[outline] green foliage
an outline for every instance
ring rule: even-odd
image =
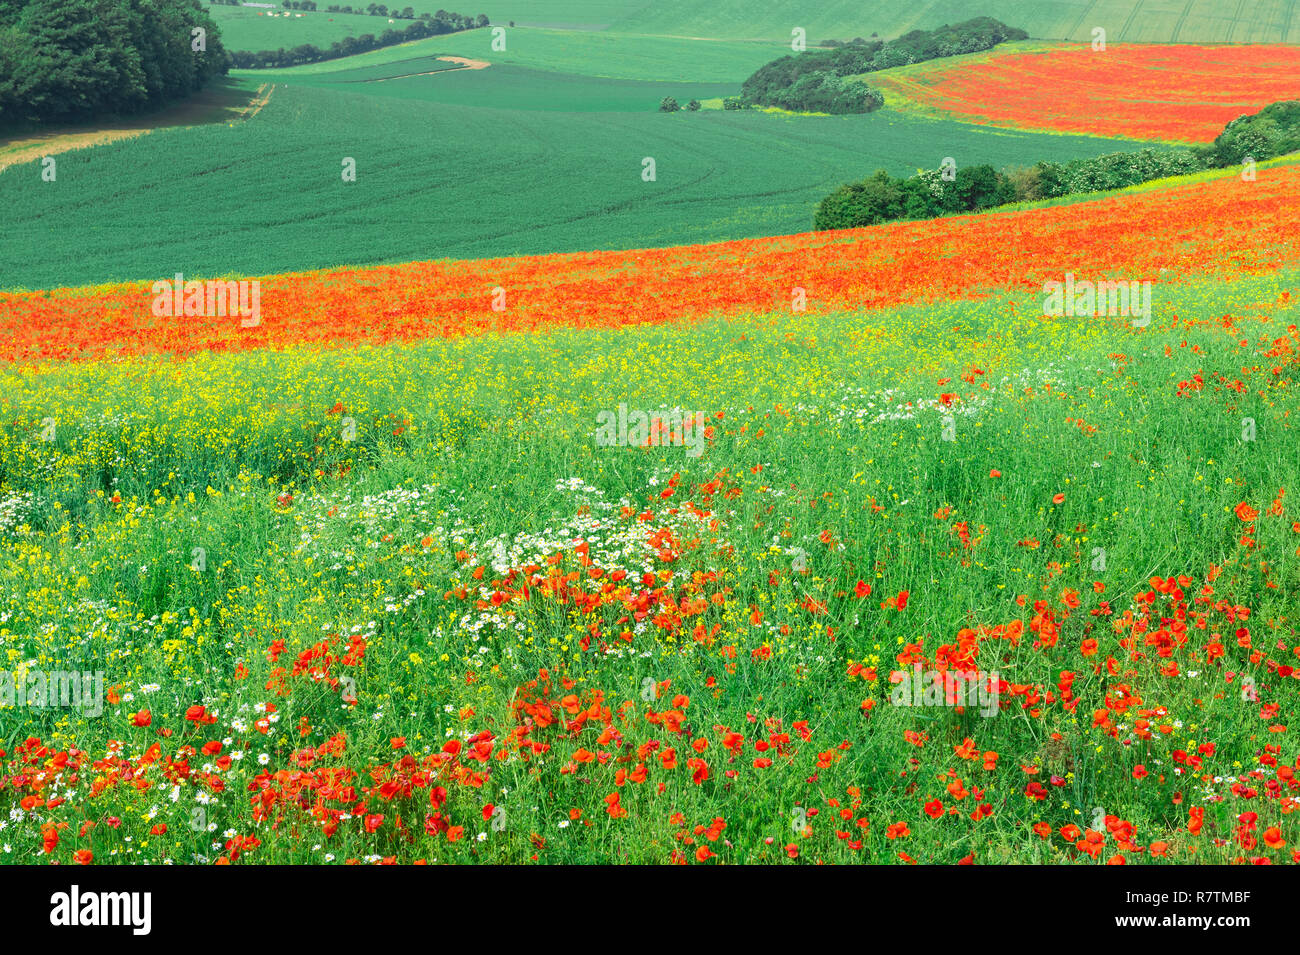
[[[676,99],[671,96],[665,96],[661,101],[659,107],[659,112],[674,112],[679,111],[680,107]]]
[[[250,121],[170,129],[59,156],[57,189],[42,181],[36,160],[0,171],[0,195],[10,228],[0,229],[0,285],[32,288],[185,275],[254,274],[353,264],[664,246],[806,232],[812,207],[835,186],[879,167],[898,177],[915,171],[916,156],[944,142],[946,152],[1000,168],[1028,156],[1062,159],[1125,148],[1124,141],[1010,131],[991,136],[981,126],[880,112],[828,121],[739,109],[701,112],[692,123],[669,122],[655,108],[664,95],[703,100],[724,96],[727,86],[584,77],[507,65],[364,83],[358,77],[425,72],[433,55],[448,52],[429,39],[424,62],[323,72],[260,73],[237,78],[250,94],[261,83],[276,84],[268,104]],[[340,159],[357,158],[358,181],[341,182]],[[656,158],[658,183],[642,181],[640,159]],[[583,182],[581,190],[556,188],[563,182]],[[184,214],[159,216],[158,209],[183,210]]]
[[[1293,152],[1300,151],[1300,101],[1293,100],[1273,103],[1254,114],[1243,116],[1231,121],[1207,149],[1210,163],[1218,168],[1245,162],[1248,157],[1258,161]]]
[[[839,113],[869,112],[883,105],[883,96],[859,82],[846,82],[844,78],[921,61],[989,49],[1002,42],[1027,38],[1026,33],[987,17],[980,17],[954,25],[945,25],[933,30],[914,30],[892,41],[860,41],[783,57],[760,68],[742,86],[742,99],[748,103],[808,111]]]
[[[1060,162],[1042,161],[1030,168],[1018,167],[999,172],[988,164],[958,169],[954,183],[945,183],[936,171],[923,171],[905,180],[893,179],[882,169],[863,182],[843,185],[822,200],[814,214],[814,229],[854,228],[897,219],[918,219],[985,209],[1012,202],[1028,201],[1125,188],[1145,182],[1239,164],[1250,157],[1258,161],[1300,150],[1300,100],[1272,104],[1258,113],[1233,120],[1210,146],[1189,148],[1146,148]]]
[[[216,27],[203,9],[185,0],[38,0],[1,0],[0,11],[0,65],[0,124],[68,122],[154,109],[195,92],[226,69],[226,56]],[[205,30],[204,50],[194,50],[193,29]]]
[[[847,80],[831,74],[822,72],[804,73],[790,88],[773,90],[761,104],[799,111],[840,114],[867,113],[883,107],[883,95],[860,82]]]
[[[904,179],[893,178],[884,170],[879,170],[867,180],[842,186],[819,203],[814,218],[814,229],[820,230],[857,227],[901,219],[919,219],[978,211],[1013,201],[1016,195],[1011,182],[988,164],[959,168],[951,181],[945,181],[938,172],[929,171]]]
[[[1062,165],[1051,163],[1038,163],[1042,185],[1042,197],[1047,198],[1079,193],[1113,190],[1157,179],[1194,173],[1208,168],[1202,157],[1193,149],[1148,147],[1136,152],[1110,154],[1088,159],[1076,159]]]
[[[262,50],[257,52],[233,51],[230,55],[231,63],[235,68],[246,69],[283,68],[351,56],[382,48],[440,35],[471,30],[486,25],[486,16],[480,15],[477,19],[471,16],[439,10],[436,15],[415,19],[401,30],[387,29],[377,37],[371,33],[344,37],[324,49],[312,43],[302,43],[290,49]]]

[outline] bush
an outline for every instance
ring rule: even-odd
[[[1044,198],[1042,176],[1040,169],[1035,167],[1014,167],[1003,171],[1011,187],[1015,202],[1030,202]]]
[[[678,102],[671,96],[665,96],[661,101],[659,107],[659,111],[664,112],[674,112],[680,109]]]
[[[846,184],[822,200],[817,209],[814,219],[814,230],[849,228],[875,224],[902,217],[904,195],[898,180],[893,179],[885,170],[878,170],[872,177],[859,183]]]
[[[688,104],[686,108],[690,111],[699,111],[701,108],[701,102],[697,99],[692,99]]]
[[[850,81],[827,73],[815,72],[800,77],[790,89],[775,91],[766,105],[797,111],[843,114],[871,112],[883,106],[883,95],[859,81]]]
[[[1230,122],[1214,141],[1205,150],[1207,160],[1219,168],[1243,163],[1249,157],[1257,161],[1300,151],[1300,101],[1293,100],[1274,103],[1254,114],[1242,116]]]
[[[860,227],[898,219],[917,219],[983,210],[1014,202],[1054,198],[1074,194],[1113,190],[1163,178],[1238,165],[1248,156],[1258,161],[1300,150],[1300,101],[1284,101],[1232,121],[1210,146],[1189,148],[1147,148],[1060,163],[1042,161],[1032,167],[1016,167],[1000,173],[987,164],[958,169],[954,181],[944,181],[938,170],[924,170],[904,180],[892,178],[882,169],[863,182],[843,185],[822,200],[815,211],[813,227],[818,230]]]

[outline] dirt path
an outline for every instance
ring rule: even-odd
[[[148,116],[98,127],[91,125],[60,127],[20,135],[12,139],[0,142],[0,173],[10,166],[74,150],[92,147],[115,141],[144,135],[158,128],[196,125],[220,121],[244,121],[251,118],[269,102],[274,85],[262,84],[249,102],[246,91],[216,90],[201,93],[186,103],[177,105]]]
[[[380,82],[417,76],[432,75],[468,70],[480,70],[491,66],[490,62],[477,60],[454,56],[438,56],[437,60],[461,64],[457,69],[449,70],[428,71],[374,79],[366,82]]]

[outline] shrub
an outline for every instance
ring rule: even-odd
[[[1300,100],[1276,102],[1253,114],[1244,115],[1230,122],[1214,141],[1205,150],[1208,161],[1218,168],[1242,163],[1249,157],[1259,161],[1300,150]]]
[[[878,170],[872,177],[861,182],[843,185],[821,201],[814,216],[814,230],[849,228],[874,224],[902,217],[904,194],[897,181],[884,170]]]
[[[1032,167],[1016,167],[1000,173],[988,165],[959,168],[954,181],[946,182],[937,170],[923,170],[905,180],[893,178],[881,169],[866,181],[841,186],[820,202],[814,215],[815,230],[859,227],[897,219],[918,219],[987,209],[1013,202],[1055,198],[1073,194],[1113,190],[1158,179],[1240,164],[1249,155],[1257,161],[1300,150],[1300,101],[1284,101],[1232,121],[1210,146],[1187,148],[1148,148],[1059,163],[1043,161]]]

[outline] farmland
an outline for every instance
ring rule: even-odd
[[[1226,777],[1263,782],[1297,755],[1283,714],[1295,704],[1293,589],[1300,571],[1290,500],[1297,271],[1290,267],[1227,279],[1161,284],[1153,322],[1044,320],[1032,295],[825,313],[814,326],[786,309],[690,324],[426,340],[378,347],[205,352],[185,361],[86,362],[28,370],[6,382],[8,515],[5,633],[16,668],[71,661],[112,674],[102,716],[28,717],[16,735],[44,741],[12,752],[11,773],[70,745],[94,754],[116,739],[135,786],[105,785],[10,829],[19,858],[325,863],[344,859],[448,862],[1169,861],[1288,858],[1298,833],[1279,796],[1250,802],[1260,823],[1226,843],[1204,833],[1231,832],[1244,797]],[[938,658],[995,668],[1007,682],[1002,718],[892,707],[889,670]],[[598,449],[590,439],[597,410],[620,405],[705,412],[708,444],[698,460],[673,447]],[[154,742],[210,752],[175,802],[153,796]],[[78,820],[90,814],[124,820],[77,835]],[[266,793],[253,811],[236,795],[251,784]],[[339,438],[345,418],[359,423],[355,444]],[[1187,617],[1188,630],[1164,631],[1158,620]],[[1254,444],[1240,440],[1245,417],[1259,428]],[[942,438],[947,408],[957,424],[954,441]],[[45,419],[57,424],[53,442],[37,438]],[[1195,779],[1172,772],[1195,755]]]
[[[269,10],[221,5],[206,5],[207,10],[221,30],[223,41],[230,50],[258,51],[265,49],[290,48],[303,44],[312,44],[324,48],[345,37],[371,33],[377,35],[388,29],[401,28],[407,21],[394,21],[369,15],[298,11],[287,11],[277,6]]]
[[[673,864],[1261,865],[1300,862],[1300,745],[1289,720],[1300,705],[1300,430],[1300,152],[1215,167],[1129,187],[851,229],[810,231],[814,206],[831,190],[881,169],[948,198],[940,160],[1026,175],[1031,164],[1212,139],[1231,117],[1295,95],[1294,3],[993,1],[982,12],[1030,29],[1024,44],[866,75],[889,95],[878,112],[837,116],[719,107],[757,67],[787,52],[793,23],[817,36],[887,35],[970,15],[955,2],[858,4],[535,0],[485,11],[508,27],[504,50],[481,28],[288,69],[232,71],[220,93],[247,103],[115,141],[81,141],[49,168],[38,150],[0,173],[0,864],[28,865]],[[218,9],[235,50],[329,41],[329,16],[258,18]],[[1079,42],[1094,24],[1114,24],[1105,54]],[[294,885],[279,890],[297,926]]]
[[[253,274],[373,263],[671,245],[807,231],[815,202],[836,184],[883,166],[901,175],[949,156],[1002,165],[1033,158],[1070,157],[1137,147],[1132,141],[983,130],[975,125],[890,113],[845,117],[808,117],[717,111],[663,115],[654,110],[662,96],[720,96],[726,85],[597,78],[537,72],[511,64],[370,83],[345,82],[366,63],[319,73],[281,83],[270,73],[244,81],[276,83],[268,104],[249,122],[167,130],[61,158],[57,184],[42,182],[36,161],[0,172],[0,197],[15,214],[15,225],[0,236],[1,286],[34,288],[160,278],[179,270],[193,275]],[[435,38],[403,51],[403,57],[441,54],[446,48]],[[357,161],[356,183],[341,181],[342,158]],[[655,182],[643,180],[644,157],[655,160]],[[552,183],[581,180],[582,190],[556,190]],[[567,147],[576,142],[591,144],[580,153]]]
[[[997,52],[904,67],[870,76],[895,106],[913,106],[935,115],[1014,128],[1189,142],[1211,141],[1229,121],[1293,94],[1300,69],[1300,48],[1293,46],[1198,47],[1110,46],[1102,52],[1079,46],[1028,44],[1034,48],[1025,52]]]
[[[754,4],[751,0],[721,0],[707,4],[684,0],[512,0],[503,4],[459,11],[473,16],[486,11],[493,23],[587,32],[597,31],[710,40],[733,39],[789,42],[791,27],[804,26],[811,40],[846,39],[876,33],[885,38],[963,20],[977,13],[1020,26],[1037,39],[1087,41],[1096,25],[1105,28],[1111,40],[1132,42],[1295,43],[1300,39],[1300,15],[1294,0],[1263,0],[1259,3],[1226,4],[1213,0],[1144,0],[1140,5],[1124,0],[1062,0],[1049,4],[1015,0],[989,0],[976,8],[955,0],[929,0],[920,3],[890,0],[873,3],[866,14],[862,4],[848,0],[828,0],[813,7],[790,0]],[[215,8],[215,16],[237,20],[232,49],[263,49],[257,28],[268,29],[243,10]],[[281,19],[268,27],[278,41],[263,45],[270,48],[314,41],[295,38],[315,18],[309,13],[302,19]],[[377,32],[376,23],[387,27],[386,18],[316,13],[355,33]],[[441,5],[431,0],[411,0],[415,13],[433,12]]]

